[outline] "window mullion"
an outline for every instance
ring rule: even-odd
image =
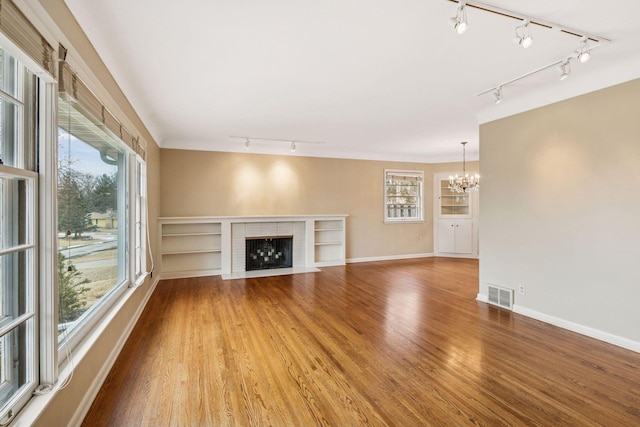
[[[54,384],[58,377],[58,336],[57,323],[58,301],[57,260],[58,255],[57,246],[57,161],[57,131],[58,127],[56,110],[57,106],[57,85],[53,83],[41,83],[41,95],[39,100],[40,120],[38,124],[39,149],[40,153],[39,198],[39,266],[37,279],[39,283],[39,351],[40,355],[39,362],[40,384]]]
[[[0,249],[0,256],[4,256],[5,255],[19,252],[35,248],[36,246],[35,244],[27,243],[29,244],[25,244],[4,249]]]
[[[4,336],[24,323],[35,316],[35,312],[27,312],[1,326],[0,327],[0,337]]]

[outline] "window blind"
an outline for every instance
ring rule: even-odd
[[[41,67],[52,76],[56,77],[56,70],[57,56],[55,50],[11,0],[0,0],[0,31],[13,43]]]
[[[66,62],[60,60],[58,83],[59,92],[66,95],[67,101],[71,101],[78,104],[95,120],[111,132],[139,155],[144,161],[146,158],[146,147],[139,141],[139,136],[135,136],[127,130],[125,126],[106,108],[94,94],[78,76]]]

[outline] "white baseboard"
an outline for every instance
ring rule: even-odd
[[[82,422],[89,410],[94,400],[112,368],[117,358],[125,344],[143,311],[158,283],[160,278],[156,277],[154,281],[152,282],[148,291],[139,307],[129,321],[125,329],[119,338],[116,344],[110,353],[107,359],[101,368],[97,373],[91,385],[84,395],[83,399],[79,404],[73,416],[70,421],[69,426],[80,426]]]
[[[284,275],[308,273],[319,272],[320,269],[313,267],[308,268],[306,267],[295,267],[291,268],[270,269],[249,271],[226,274],[221,275],[222,280],[227,280],[251,278],[268,277]]]
[[[463,254],[443,253],[435,253],[434,257],[435,256],[437,257],[452,258],[456,258],[475,259],[479,259],[479,255],[469,254]]]
[[[420,254],[413,254],[399,255],[383,256],[375,257],[353,258],[347,259],[346,262],[347,264],[352,263],[373,262],[378,261],[401,260],[403,259],[426,258],[432,257],[436,256],[432,253],[424,253]]]
[[[216,269],[214,270],[197,270],[189,271],[167,272],[160,272],[158,276],[159,280],[174,279],[189,278],[193,278],[211,276],[216,276],[221,275],[221,269]]]
[[[608,333],[563,319],[549,315],[521,306],[514,304],[512,310],[516,313],[574,332],[611,344],[636,352],[640,353],[640,342],[635,341]],[[478,292],[476,300],[483,302],[488,302],[488,295],[479,293]]]
[[[532,318],[593,338],[602,341],[630,350],[636,352],[640,353],[640,342],[621,337],[605,332],[586,326],[569,321],[549,315],[514,304],[513,309],[514,312]]]

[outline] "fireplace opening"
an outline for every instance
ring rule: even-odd
[[[293,236],[286,236],[288,237],[246,238],[246,245],[245,270],[249,271],[270,269],[279,268],[292,268],[292,256]]]

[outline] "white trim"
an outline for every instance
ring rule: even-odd
[[[485,303],[488,303],[488,295],[484,294],[478,293],[476,299],[477,301]]]
[[[640,342],[635,341],[605,332],[586,326],[540,312],[521,306],[514,304],[512,310],[515,313],[537,320],[592,338],[630,350],[635,352],[640,353]],[[483,302],[488,302],[488,296],[484,294],[478,293],[476,300]]]
[[[129,289],[124,296],[118,300],[117,304],[96,326],[74,350],[72,364],[67,363],[61,371],[58,381],[51,392],[42,395],[34,396],[13,421],[12,426],[30,426],[39,420],[40,416],[59,392],[57,385],[62,384],[71,373],[71,366],[77,366],[91,349],[138,288]],[[156,278],[151,284],[148,291],[143,300],[121,334],[116,344],[95,377],[89,388],[84,391],[84,395],[69,422],[69,426],[80,426],[90,407],[137,322],[160,279]]]
[[[479,259],[479,255],[469,254],[463,254],[447,253],[443,252],[441,253],[435,253],[435,256],[442,258],[455,258],[474,259]]]
[[[175,279],[190,278],[205,277],[210,276],[222,276],[222,269],[215,269],[213,270],[193,270],[185,271],[163,272],[159,272],[159,280]]]
[[[346,264],[355,263],[371,262],[382,261],[401,260],[405,259],[424,258],[430,258],[436,255],[433,253],[423,253],[419,254],[410,254],[398,255],[382,256],[372,257],[354,258],[346,259]]]
[[[58,156],[57,131],[58,127],[57,118],[57,105],[58,95],[57,84],[41,82],[40,113],[41,120],[38,124],[40,132],[39,150],[41,159],[39,177],[40,198],[39,203],[39,235],[38,239],[39,249],[38,279],[39,287],[39,337],[40,343],[39,356],[40,376],[39,380],[40,384],[50,384],[56,381],[58,374],[58,332],[57,328],[58,296],[57,269],[58,265],[57,212],[58,208],[57,199],[57,172]]]
[[[513,309],[514,312],[565,329],[605,342],[636,352],[640,353],[640,342],[635,341],[608,333],[563,319],[559,318],[514,304]]]
[[[264,270],[244,271],[227,274],[222,274],[221,277],[224,280],[240,279],[286,275],[305,273],[312,273],[321,271],[320,269],[313,267],[294,267],[290,268],[270,269]]]

